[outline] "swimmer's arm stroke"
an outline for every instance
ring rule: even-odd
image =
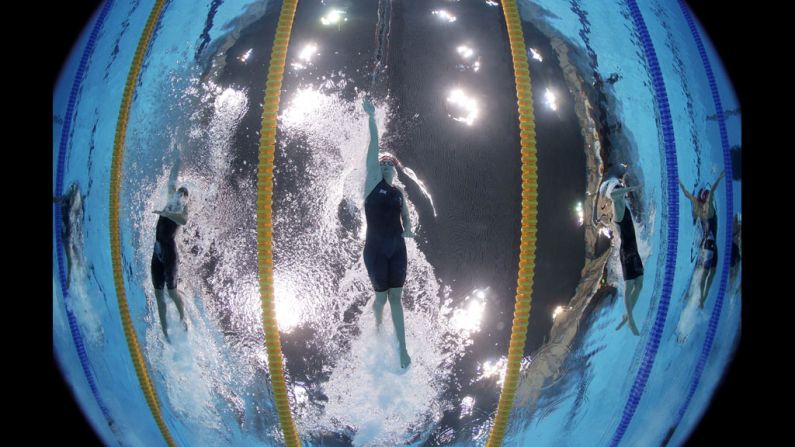
[[[693,202],[695,202],[695,196],[688,191],[685,186],[680,179],[679,182],[681,188],[686,197]]]
[[[714,191],[716,190],[719,185],[720,180],[724,177],[725,174],[725,170],[722,170],[720,175],[719,176],[715,181],[713,184],[714,185],[708,192],[708,197],[707,202],[711,204],[714,208]]]
[[[713,184],[716,185],[711,189],[713,189],[717,188],[718,184],[725,174],[725,170],[722,170],[720,174]]]
[[[720,174],[713,184],[714,186],[710,189],[708,193],[712,196],[714,191],[718,188],[720,182],[723,178],[725,174],[725,170],[722,170]]]
[[[405,193],[402,191],[404,199],[402,202],[401,211],[402,222],[404,229],[402,236],[412,238],[416,236],[412,230],[412,225],[409,211],[408,207],[408,203],[405,198]]]
[[[363,107],[365,111],[369,116],[368,120],[370,139],[367,151],[366,166],[366,171],[365,196],[371,192],[378,183],[383,178],[379,164],[378,156],[379,152],[378,131],[374,115],[375,109],[369,98],[365,97],[363,100]]]
[[[619,188],[615,188],[611,193],[611,197],[614,198],[622,195],[629,192],[635,191],[641,188],[639,187],[641,186],[631,186],[633,187]]]
[[[176,187],[177,179],[181,163],[181,159],[178,155],[176,161],[172,167],[169,178],[168,183],[168,191],[169,195],[170,195],[176,192]]]

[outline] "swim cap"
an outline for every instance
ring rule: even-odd
[[[399,163],[395,157],[390,154],[380,154],[379,157],[379,164],[381,164],[385,162],[389,162],[393,167],[398,167]]]

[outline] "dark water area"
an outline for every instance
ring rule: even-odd
[[[269,64],[276,26],[278,22],[278,9],[269,7],[267,13],[260,19],[241,31],[240,37],[226,52],[226,63],[216,82],[220,87],[246,88],[249,107],[236,130],[232,143],[232,171],[239,174],[226,179],[237,188],[242,179],[256,178],[256,167],[259,149],[259,133],[263,109],[262,102],[264,98]],[[252,48],[251,56],[245,63],[241,63],[238,58]]]
[[[384,141],[385,149],[395,153],[425,181],[436,205],[438,215],[435,219],[429,207],[420,208],[420,246],[443,283],[451,286],[454,303],[461,300],[475,288],[491,287],[480,335],[472,348],[483,359],[505,355],[499,345],[507,342],[509,329],[496,330],[497,322],[510,320],[517,278],[520,217],[520,167],[518,129],[514,91],[511,87],[513,78],[505,31],[497,26],[501,19],[499,10],[474,4],[457,4],[447,9],[457,16],[457,22],[447,23],[432,14],[434,3],[409,1],[394,3],[390,44],[388,78],[396,116],[390,123]],[[446,99],[453,88],[460,88],[478,101],[480,115],[472,126],[452,120]],[[480,72],[460,71],[457,67],[461,60],[455,48],[465,43],[476,50],[481,59]]]
[[[521,200],[518,122],[510,49],[501,9],[482,4],[409,2],[394,3],[389,68],[390,91],[398,107],[383,143],[424,179],[437,204],[438,217],[434,219],[430,209],[420,209],[422,226],[421,247],[443,282],[453,287],[452,297],[462,298],[474,288],[491,287],[490,305],[494,306],[481,326],[485,328],[473,348],[481,358],[504,355],[509,334],[517,279]],[[576,222],[573,205],[584,197],[585,186],[583,145],[573,108],[573,99],[568,95],[559,66],[553,61],[531,65],[535,101],[539,174],[539,219],[535,284],[527,353],[538,348],[551,327],[552,310],[572,297],[583,263],[583,232]],[[444,102],[448,92],[458,86],[477,98],[482,116],[471,126],[452,120]],[[459,70],[460,57],[454,49],[463,43],[475,48],[482,61],[479,72]],[[526,41],[550,57],[555,56],[543,34],[526,28]],[[546,85],[555,87],[562,108],[556,113],[542,107]],[[449,24],[432,15],[433,9],[443,6],[458,18]],[[495,329],[500,321],[506,323],[502,330]]]
[[[575,207],[578,202],[585,203],[586,178],[585,145],[574,109],[575,100],[566,86],[560,65],[547,37],[529,23],[522,22],[527,49],[533,48],[545,56],[543,63],[531,62],[530,75],[533,89],[539,176],[538,215],[538,235],[533,305],[525,353],[532,352],[541,345],[552,324],[551,315],[557,305],[565,305],[574,294],[584,264],[585,248],[584,228],[577,223]],[[547,88],[554,92],[557,98],[557,110],[551,110],[544,102]]]

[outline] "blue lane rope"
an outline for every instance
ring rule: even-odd
[[[683,418],[698,386],[713,344],[720,318],[727,285],[732,253],[732,231],[730,226],[733,219],[733,196],[731,155],[722,103],[713,72],[700,35],[697,30],[692,16],[683,1],[679,0],[679,5],[695,42],[704,67],[717,113],[722,148],[725,173],[726,193],[726,209],[725,220],[726,224],[723,263],[718,294],[711,315],[702,351],[698,360],[686,398],[676,417],[674,427],[677,427]]]
[[[647,383],[658,349],[664,328],[670,300],[675,272],[677,254],[679,210],[678,185],[678,169],[673,126],[664,82],[655,50],[643,18],[635,0],[627,0],[632,19],[642,43],[644,53],[651,76],[663,133],[667,180],[668,210],[668,223],[667,246],[663,285],[656,316],[645,350],[643,359],[626,403],[621,420],[609,445],[617,446],[623,437],[634,415]]]
[[[107,407],[99,394],[93,374],[90,369],[84,342],[76,318],[66,302],[69,297],[63,258],[62,231],[62,207],[61,203],[56,203],[54,215],[55,219],[55,229],[56,249],[59,279],[72,338],[75,345],[84,374],[94,397],[109,425],[113,424],[113,419]],[[61,134],[56,172],[56,197],[61,197],[63,193],[64,167],[69,135],[76,103],[77,95],[84,76],[88,60],[94,49],[99,31],[102,26],[113,3],[113,0],[107,0],[104,5],[95,23],[81,58],[72,86],[70,93]]]

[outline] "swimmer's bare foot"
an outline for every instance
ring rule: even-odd
[[[634,322],[635,321],[630,321],[627,314],[624,314],[620,323],[616,326],[615,330],[619,330],[625,324],[629,322],[629,326],[630,330],[635,336],[639,336],[639,332]]]
[[[624,314],[620,323],[616,326],[615,330],[619,330],[628,320],[628,318],[626,314]]]
[[[401,349],[400,353],[401,361],[401,368],[407,368],[411,362],[411,359],[406,349]]]

